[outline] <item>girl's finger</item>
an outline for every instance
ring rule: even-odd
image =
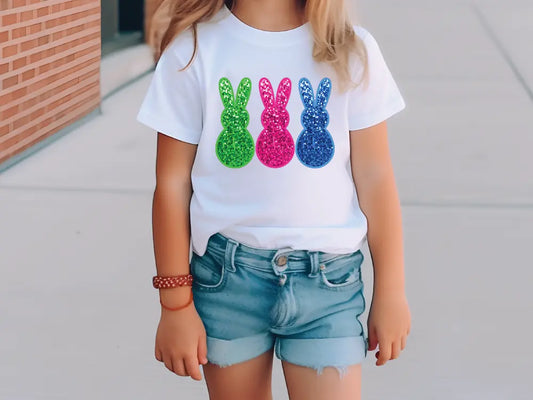
[[[199,338],[197,354],[198,358],[198,362],[202,364],[206,364],[207,362],[207,354],[206,339],[205,335],[203,335]]]
[[[390,359],[391,351],[391,342],[389,341],[380,341],[379,348],[379,356],[376,365],[383,365]]]
[[[391,349],[391,353],[390,360],[398,358],[400,354],[401,341],[400,340],[395,340],[392,344]]]
[[[199,367],[196,356],[190,356],[192,357],[187,357],[185,360],[186,375],[188,375],[192,378],[196,380],[201,380],[202,376],[200,372]]]
[[[155,357],[158,361],[162,362],[163,358],[162,360],[162,354],[160,350],[156,346],[155,353]]]
[[[187,375],[183,361],[184,360],[180,357],[177,357],[173,359],[172,365],[174,366],[174,370],[173,371],[178,375],[183,376],[187,376]]]
[[[373,329],[369,329],[368,336],[368,342],[369,346],[368,350],[375,350],[378,344],[377,337],[377,336],[374,330]]]
[[[165,365],[169,371],[174,372],[173,367],[172,358],[169,356],[167,355],[166,357],[163,353],[162,358],[162,360]]]

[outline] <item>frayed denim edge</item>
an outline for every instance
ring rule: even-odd
[[[344,378],[348,371],[348,367],[350,366],[331,366],[327,365],[329,366],[317,367],[311,367],[316,370],[318,375],[321,375],[324,369],[324,368],[329,367],[335,368],[338,372],[339,374],[339,378],[342,380]]]
[[[346,375],[348,371],[349,366],[334,366],[326,365],[328,366],[314,367],[308,367],[317,371],[317,374],[320,375],[323,373],[324,368],[328,367],[336,369],[339,375],[340,380],[342,380]],[[221,368],[223,368],[231,366],[239,363],[240,362],[230,363],[218,363],[212,362],[208,360],[211,364],[214,364]]]

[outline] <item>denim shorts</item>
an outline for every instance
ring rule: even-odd
[[[260,249],[248,246],[217,233],[210,237],[205,254],[201,256],[193,252],[190,266],[193,282],[194,305],[206,328],[208,361],[223,367],[251,359],[274,347],[276,357],[291,363],[316,369],[319,375],[326,366],[336,367],[342,378],[349,365],[361,363],[367,354],[368,344],[359,318],[365,309],[361,268],[364,256],[360,250],[345,254],[339,254],[286,248],[276,249]]]

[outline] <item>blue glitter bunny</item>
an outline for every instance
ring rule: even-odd
[[[248,164],[252,159],[255,153],[255,145],[254,140],[247,128],[250,118],[249,114],[246,108],[251,92],[251,80],[248,78],[243,78],[240,82],[235,97],[230,80],[224,77],[219,80],[219,90],[222,102],[225,107],[221,115],[221,123],[224,129],[219,135],[216,142],[216,153],[221,163],[230,168],[240,168]]]
[[[300,161],[306,166],[312,168],[319,168],[325,166],[333,157],[335,148],[333,138],[326,128],[329,122],[329,115],[326,108],[331,92],[331,80],[328,78],[324,78],[320,81],[315,98],[314,94],[310,81],[306,78],[301,78],[299,82],[299,88],[300,94],[304,107],[301,117],[301,122],[304,129],[299,135],[296,142],[296,153]]]

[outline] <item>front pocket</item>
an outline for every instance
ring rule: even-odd
[[[345,289],[350,289],[361,284],[361,267],[364,257],[361,251],[359,250],[349,256],[332,260],[321,263],[320,274],[322,287],[323,286],[330,289],[340,290]]]
[[[219,290],[224,286],[226,279],[224,264],[219,262],[208,253],[206,252],[202,257],[193,252],[190,265],[190,272],[193,276],[193,284],[197,287],[214,291],[215,290]]]

